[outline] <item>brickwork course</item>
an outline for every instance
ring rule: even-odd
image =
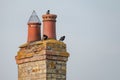
[[[66,75],[67,69],[66,67],[69,55],[69,54],[66,49],[66,44],[62,41],[56,40],[56,31],[54,31],[56,26],[55,27],[55,23],[56,15],[51,14],[47,13],[48,14],[44,15],[45,20],[43,19],[44,22],[46,20],[48,21],[44,23],[44,25],[48,25],[43,28],[48,30],[47,27],[49,27],[50,34],[48,34],[48,32],[44,30],[48,37],[46,40],[42,39],[40,40],[31,39],[32,41],[32,43],[29,38],[29,43],[28,41],[24,44],[19,47],[20,48],[15,57],[17,65],[18,65],[18,80],[66,80]],[[52,25],[49,26],[49,25],[51,21],[53,25],[54,23],[54,26]],[[48,19],[50,20],[47,20],[47,18],[48,17],[49,17]],[[54,30],[50,30],[53,29],[54,27]],[[39,27],[38,29],[40,29]],[[28,36],[30,37],[30,35]],[[34,41],[32,40],[36,40]],[[48,16],[46,17],[45,16]],[[50,19],[51,18],[53,19]]]

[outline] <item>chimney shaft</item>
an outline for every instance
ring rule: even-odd
[[[50,12],[47,12],[46,14],[42,16],[43,20],[43,35],[49,36],[47,37],[50,39],[56,39],[56,19],[57,15],[53,14],[50,14]]]
[[[31,42],[41,40],[40,33],[41,32],[40,29],[40,24],[36,23],[29,23],[28,26],[28,38],[27,42]]]

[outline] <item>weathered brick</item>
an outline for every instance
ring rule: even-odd
[[[42,42],[38,41],[38,42],[27,45],[27,43],[25,46],[21,47],[21,48],[18,52],[17,56],[16,57],[16,62],[18,65],[18,80],[66,80],[66,62],[68,59],[69,55],[70,54],[66,52],[66,45],[62,42],[57,41],[55,40],[51,41],[47,41],[47,40]],[[48,46],[50,47],[47,47]]]

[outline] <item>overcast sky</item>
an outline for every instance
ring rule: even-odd
[[[16,56],[17,52],[19,49],[18,47],[27,41],[27,22],[33,10],[35,10],[39,17],[42,23],[42,17],[41,19],[42,14],[45,14],[48,9],[52,11],[50,12],[57,15],[57,21],[56,25],[57,29],[57,38],[59,39],[60,36],[65,35],[66,37],[65,41],[64,41],[67,45],[67,50],[70,54],[70,56],[67,64],[67,80],[120,80],[120,0],[0,0],[0,54],[0,80],[17,80],[17,66],[15,60],[15,54]]]

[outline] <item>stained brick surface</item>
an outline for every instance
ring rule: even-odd
[[[66,63],[68,59],[69,55],[69,54],[66,49],[66,45],[62,42],[52,39],[48,39],[50,40],[38,41],[32,43],[26,44],[22,44],[24,45],[20,46],[20,49],[17,54],[16,58],[16,62],[18,65],[18,80],[66,80],[66,71],[67,71],[66,67]]]

